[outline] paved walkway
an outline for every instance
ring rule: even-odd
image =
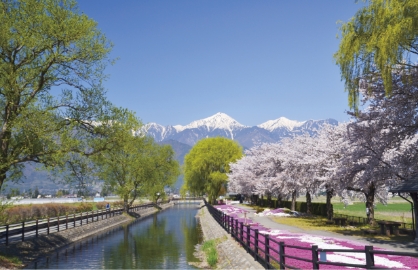
[[[232,205],[232,206],[243,209],[247,211],[247,217],[265,227],[271,229],[285,230],[290,232],[297,233],[304,233],[327,237],[331,237],[339,239],[355,241],[365,245],[370,245],[381,248],[394,251],[407,252],[418,252],[418,243],[411,242],[403,243],[385,240],[376,239],[367,237],[363,237],[344,235],[337,233],[327,231],[313,230],[306,231],[306,230],[300,228],[282,224],[280,224],[274,221],[268,216],[262,216],[254,215],[256,211],[248,207],[241,205]],[[244,216],[242,213],[240,217]]]

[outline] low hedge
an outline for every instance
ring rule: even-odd
[[[83,202],[79,203],[50,203],[42,204],[20,205],[16,205],[6,208],[3,213],[0,213],[2,215],[0,219],[1,223],[6,224],[11,224],[18,223],[23,221],[27,221],[46,218],[66,215],[70,215],[76,213],[87,212],[89,211],[105,209],[107,202]],[[112,208],[119,208],[123,207],[123,202],[118,201],[110,203]]]
[[[279,207],[278,202],[276,199],[272,199],[269,204],[267,199],[263,198],[265,199],[259,199],[257,200],[257,204],[258,206],[274,208],[274,209],[279,208],[285,207],[291,209],[292,202],[290,201],[281,201],[281,205]],[[326,217],[327,215],[327,210],[326,203],[311,203],[312,209],[312,214]],[[306,202],[296,202],[295,205],[295,211],[306,213],[307,207],[307,206]],[[333,209],[332,203],[331,205],[331,209]]]

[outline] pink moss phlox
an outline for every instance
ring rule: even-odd
[[[249,219],[239,218],[236,213],[241,213],[235,207],[227,206],[218,206],[217,209],[222,208],[226,214],[238,219],[238,222],[246,222],[251,225],[250,237],[254,240],[256,228],[259,232],[259,246],[261,255],[265,247],[263,243],[265,243],[265,234],[269,234],[269,238],[273,240],[269,242],[270,249],[269,253],[277,260],[279,260],[278,251],[279,248],[277,242],[283,242],[288,245],[310,248],[314,243],[320,248],[339,249],[355,249],[364,250],[364,244],[352,241],[343,240],[331,237],[325,237],[308,234],[297,233],[293,233],[283,230],[273,230],[256,223]],[[375,262],[376,266],[388,267],[388,261],[394,263],[403,264],[402,268],[410,268],[415,269],[418,265],[418,259],[416,258],[402,256],[382,255],[375,255]],[[356,261],[365,265],[365,258],[364,254],[336,252],[327,252],[328,261],[337,261],[331,260],[332,256],[339,256],[338,258],[347,262]],[[287,255],[309,259],[311,259],[311,251],[288,247],[286,247],[285,251]],[[286,264],[303,269],[308,269],[312,268],[312,263],[290,258],[286,258]],[[349,267],[326,265],[321,265],[321,269],[348,269]],[[244,229],[243,236],[245,239],[247,236],[246,229]],[[378,248],[373,248],[376,250],[385,250]],[[235,221],[231,226],[235,227]],[[253,249],[254,247],[251,243]]]

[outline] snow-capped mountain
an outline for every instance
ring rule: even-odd
[[[293,137],[304,133],[308,133],[313,136],[324,123],[335,125],[339,124],[335,119],[318,120],[311,120],[300,122],[281,117],[275,120],[271,120],[256,126],[251,127],[243,125],[224,113],[218,113],[210,117],[195,121],[185,126],[178,125],[174,126],[164,126],[154,123],[147,124],[140,132],[144,132],[153,137],[157,142],[172,140],[193,146],[199,140],[203,138],[219,136],[227,137],[237,141],[245,148],[249,148],[256,144],[268,142],[269,143],[277,142],[286,137]]]
[[[174,126],[175,129],[179,132],[180,132],[186,129],[201,128],[201,127],[206,128],[209,132],[214,130],[217,129],[223,129],[231,131],[237,129],[243,128],[247,127],[243,125],[238,122],[234,119],[223,113],[219,112],[214,115],[203,119],[194,121],[191,123],[185,126],[178,125]]]
[[[273,131],[277,129],[284,128],[288,129],[290,131],[294,129],[295,127],[299,127],[303,125],[306,122],[300,122],[292,120],[290,120],[284,117],[281,117],[275,120],[270,120],[259,125],[257,126],[264,129],[265,129],[269,131]]]

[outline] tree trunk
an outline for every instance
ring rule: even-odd
[[[306,192],[306,202],[307,206],[306,213],[308,214],[312,214],[312,205],[311,196],[309,192]]]
[[[8,169],[2,169],[4,170],[0,170],[0,190],[2,190],[3,185],[6,180],[6,176]]]
[[[292,193],[292,197],[291,210],[294,211],[295,211],[296,197],[296,191],[295,189]]]
[[[277,208],[280,208],[282,204],[282,196],[283,195],[279,194],[277,196]]]
[[[374,183],[370,183],[368,191],[369,192],[365,193],[366,199],[366,213],[369,225],[373,225],[374,221],[374,205],[375,187]]]
[[[328,220],[332,220],[333,218],[333,208],[331,202],[331,198],[332,200],[334,190],[328,185],[326,185],[326,200],[327,218]]]
[[[271,193],[268,193],[267,196],[267,205],[270,209],[272,206]]]
[[[412,216],[413,214],[413,219],[415,227],[411,228],[414,230],[415,234],[415,238],[414,242],[417,243],[418,243],[418,233],[417,235],[418,227],[418,210],[417,212],[418,204],[418,194],[415,192],[411,192],[410,195],[412,199],[413,203],[413,211]]]
[[[127,213],[129,212],[129,206],[130,206],[128,202],[128,198],[125,198],[124,201],[124,210],[123,211]]]

